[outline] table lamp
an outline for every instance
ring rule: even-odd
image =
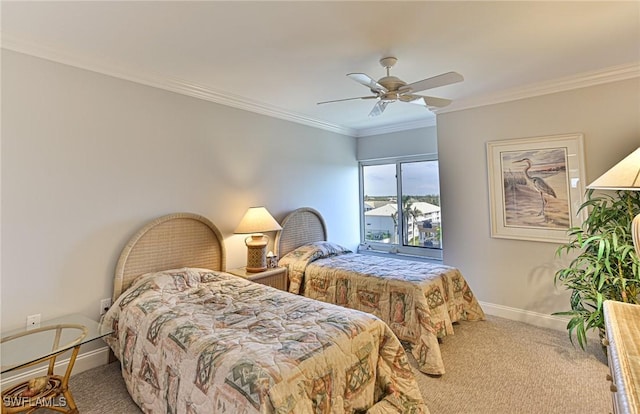
[[[278,223],[270,214],[265,207],[251,207],[247,210],[236,229],[234,234],[252,234],[244,240],[247,247],[247,263],[246,268],[247,272],[255,273],[267,270],[266,255],[266,249],[268,242],[268,237],[261,233],[265,232],[281,230],[282,228]]]
[[[587,186],[588,189],[609,190],[640,191],[640,147],[629,155]],[[637,214],[632,223],[632,232],[633,242],[637,256],[640,258],[640,214]]]

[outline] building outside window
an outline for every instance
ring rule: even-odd
[[[360,162],[361,192],[361,220],[362,228],[361,241],[374,250],[422,256],[441,259],[442,253],[438,161],[434,158],[402,158],[394,160]]]

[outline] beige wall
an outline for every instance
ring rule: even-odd
[[[292,208],[311,206],[325,214],[331,239],[354,249],[358,242],[358,177],[354,138],[239,110],[24,55],[2,50],[2,211],[1,316],[2,330],[23,326],[27,315],[41,313],[43,320],[71,312],[98,318],[99,299],[111,297],[113,273],[118,255],[128,238],[149,219],[172,212],[187,211],[204,215],[218,225],[226,239],[228,268],[242,266],[247,256],[242,236],[232,233],[248,206],[265,205],[279,221]]]
[[[357,159],[360,161],[398,157],[416,155],[424,155],[437,154],[438,150],[437,145],[437,131],[435,126],[391,133],[362,137],[357,139]]]
[[[444,262],[460,268],[481,301],[485,302],[488,312],[517,319],[563,327],[564,322],[548,316],[553,311],[568,310],[568,294],[562,289],[555,290],[553,281],[554,273],[567,259],[556,260],[555,252],[559,244],[490,238],[490,226],[486,147],[487,141],[562,134],[578,132],[584,134],[586,174],[588,184],[640,145],[640,79],[635,79],[461,111],[437,115],[438,140],[443,218]]]
[[[247,207],[264,204],[279,220],[291,209],[307,205],[318,209],[326,216],[331,240],[354,248],[358,241],[358,182],[356,158],[407,155],[407,150],[425,153],[439,152],[444,229],[445,262],[460,268],[489,313],[563,328],[549,313],[566,308],[567,294],[553,288],[553,274],[560,264],[555,258],[556,244],[490,238],[486,153],[486,141],[579,132],[585,135],[586,181],[590,182],[640,144],[640,79],[438,115],[437,146],[434,127],[357,139],[344,136],[187,97],[20,54],[2,50],[2,144],[1,151],[2,217],[0,303],[2,330],[23,326],[27,314],[40,313],[44,319],[73,311],[97,317],[99,300],[111,296],[113,271],[120,249],[135,230],[153,217],[177,211],[201,213],[219,226],[226,239],[228,267],[242,266],[246,257],[242,236],[231,234]]]

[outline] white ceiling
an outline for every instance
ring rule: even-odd
[[[435,124],[434,114],[416,105],[393,103],[380,117],[368,118],[374,100],[359,100],[318,106],[315,102],[368,95],[368,89],[344,76],[351,72],[363,72],[378,80],[385,73],[378,60],[389,55],[399,58],[391,73],[409,83],[453,70],[463,75],[466,81],[422,93],[455,100],[444,112],[610,81],[640,76],[640,1],[503,2],[414,1],[410,2],[209,1],[191,2],[143,1],[1,2],[2,47],[218,102],[355,136],[367,135]]]

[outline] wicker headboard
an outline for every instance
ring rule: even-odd
[[[140,229],[129,241],[124,248],[119,258],[115,271],[113,301],[117,299],[132,283],[138,276],[151,272],[184,267],[194,267],[225,271],[225,250],[222,235],[215,225],[204,217],[190,213],[176,213],[157,218]]]
[[[281,223],[282,230],[277,233],[275,241],[275,245],[276,253],[280,258],[296,248],[308,243],[327,240],[327,233],[325,221],[319,212],[311,208],[303,207],[295,210],[288,214]]]

